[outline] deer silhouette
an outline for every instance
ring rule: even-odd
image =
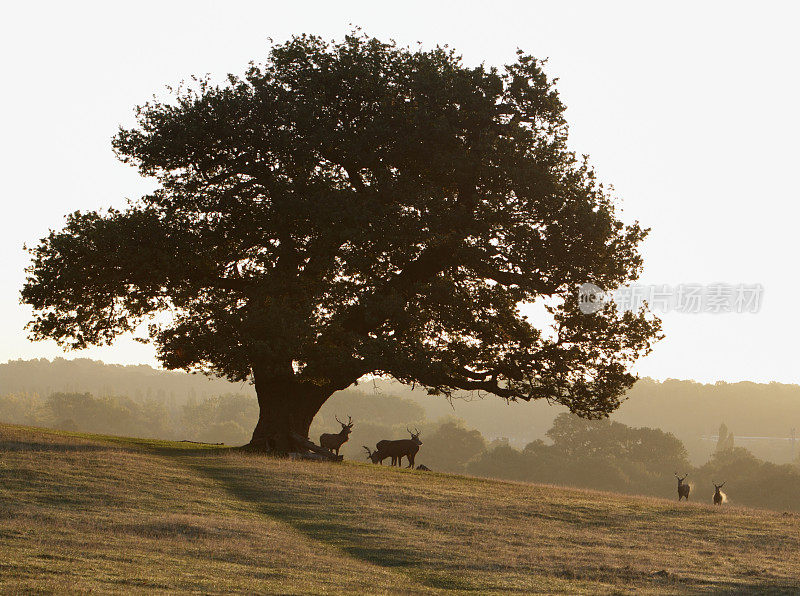
[[[411,439],[389,440],[382,440],[376,444],[376,450],[392,458],[392,465],[402,466],[402,457],[407,457],[409,462],[407,467],[414,468],[414,458],[423,442],[419,439],[420,431],[415,427],[416,433],[407,428],[407,431],[411,434]]]
[[[349,435],[352,429],[353,425],[351,417],[348,415],[348,423],[343,423],[335,416],[336,421],[343,427],[339,433],[323,433],[320,437],[320,446],[334,452],[339,456],[339,450],[344,443],[349,439]]]
[[[678,488],[679,502],[682,498],[689,499],[690,487],[688,484],[684,484],[684,481],[688,474],[684,475],[682,478],[678,476],[675,471],[675,476],[678,480]]]
[[[384,453],[378,449],[372,451],[366,446],[361,446],[366,450],[367,454],[367,459],[371,460],[373,464],[378,464],[382,465],[383,460],[390,456]]]
[[[712,482],[715,487],[715,493],[713,497],[713,503],[716,505],[721,505],[725,500],[725,495],[721,492],[721,488],[724,486],[725,482],[719,485]]]

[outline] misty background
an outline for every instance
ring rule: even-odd
[[[693,499],[710,500],[712,482],[725,482],[732,503],[800,512],[800,456],[793,433],[800,420],[800,386],[787,384],[727,383],[704,384],[679,380],[655,381],[646,377],[638,381],[619,410],[607,420],[585,421],[545,402],[507,403],[497,398],[467,395],[451,401],[392,381],[373,378],[334,395],[318,413],[311,428],[311,438],[341,429],[335,418],[353,417],[354,430],[340,452],[349,460],[366,461],[363,445],[373,448],[378,440],[407,437],[406,427],[421,429],[423,443],[416,461],[438,471],[676,498],[675,472],[689,475]],[[88,359],[58,359],[14,360],[0,366],[0,422],[48,427],[62,430],[239,445],[249,441],[259,410],[252,385],[157,369],[144,365],[114,365]]]

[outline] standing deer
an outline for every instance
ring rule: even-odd
[[[343,427],[339,433],[323,433],[320,437],[320,446],[336,453],[337,457],[339,454],[339,450],[341,447],[348,439],[353,426],[352,420],[350,416],[348,416],[348,423],[343,423],[335,416],[336,421]]]
[[[690,485],[683,483],[688,474],[687,474],[682,478],[678,476],[675,471],[675,475],[678,480],[678,489],[679,501],[684,497],[688,502],[690,490]]]
[[[366,446],[361,446],[366,450],[367,454],[367,459],[371,460],[373,464],[378,464],[382,465],[383,460],[390,456],[384,453],[378,449],[372,451]]]
[[[386,453],[386,448],[394,441],[388,440],[380,440],[376,445],[376,451],[373,453],[377,453],[379,452],[387,457],[390,457],[390,454]],[[391,454],[391,461],[390,465],[396,465],[397,457]],[[382,466],[382,459],[381,464]]]
[[[377,443],[376,447],[377,451],[392,457],[392,465],[402,466],[402,457],[407,457],[409,462],[407,467],[414,468],[414,458],[423,442],[419,438],[420,432],[415,426],[416,434],[407,428],[407,431],[411,434],[411,439],[391,440],[383,440]]]
[[[724,486],[725,482],[719,485],[712,482],[715,487],[715,493],[713,497],[713,503],[716,505],[721,505],[726,499],[724,492],[723,494],[720,489]]]

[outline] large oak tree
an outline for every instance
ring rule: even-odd
[[[541,62],[523,53],[505,68],[466,67],[452,50],[414,51],[356,33],[337,43],[306,35],[272,47],[265,62],[218,85],[203,77],[137,109],[137,126],[120,130],[112,142],[118,157],[159,182],[158,190],[131,203],[127,209],[70,214],[63,230],[53,231],[34,248],[21,300],[33,307],[32,337],[54,339],[68,349],[106,343],[146,322],[163,366],[254,381],[261,412],[251,442],[261,448],[291,450],[295,433],[306,437],[311,420],[328,397],[370,373],[418,383],[436,394],[476,390],[511,400],[550,399],[585,417],[601,417],[614,410],[635,378],[629,368],[659,334],[659,321],[642,312],[619,313],[609,307],[591,316],[578,312],[576,288],[587,280],[609,289],[636,279],[642,266],[638,246],[647,230],[619,221],[612,198],[587,164],[568,150],[565,109]],[[521,303],[547,303],[553,324],[536,326],[520,312]]]

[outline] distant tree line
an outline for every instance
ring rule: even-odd
[[[190,401],[180,406],[170,407],[162,401],[154,399],[135,400],[128,397],[115,395],[97,396],[87,392],[55,392],[46,397],[24,393],[0,396],[0,422],[54,428],[62,430],[176,440],[183,439],[236,444],[241,438],[232,429],[248,418],[248,406],[252,407],[252,397],[229,395],[207,398],[199,402]]]
[[[198,399],[191,398],[172,404],[153,398],[134,398],[118,395],[97,396],[87,392],[54,392],[45,397],[35,393],[12,393],[0,396],[0,422],[95,433],[242,445],[250,439],[252,422],[258,414],[258,405],[251,395],[230,393]],[[359,457],[360,446],[354,447],[356,441],[372,443],[393,433],[404,432],[404,424],[422,424],[425,418],[423,409],[410,400],[393,396],[376,397],[356,390],[345,390],[338,395],[335,403],[328,404],[321,410],[312,427],[312,436],[336,428],[335,416],[352,415],[359,421],[350,443],[343,453],[353,459]]]
[[[13,360],[0,364],[0,394],[38,394],[44,397],[56,392],[71,393],[89,392],[96,396],[123,395],[138,401],[149,399],[158,400],[166,405],[181,404],[193,398],[200,399],[217,395],[237,393],[250,396],[255,396],[252,386],[246,383],[231,383],[221,379],[170,371],[155,369],[147,365],[119,365],[83,358],[70,359],[58,358],[52,360],[42,359]]]
[[[746,449],[733,446],[733,435],[728,433],[705,464],[695,467],[690,465],[684,444],[670,433],[650,428],[635,428],[610,420],[588,421],[566,414],[560,414],[547,434],[551,444],[538,440],[530,443],[522,449],[516,449],[501,441],[493,443],[477,457],[466,464],[466,472],[475,475],[532,482],[556,484],[626,493],[677,498],[677,487],[673,473],[688,474],[687,481],[692,487],[690,500],[710,503],[714,491],[712,482],[727,482],[726,488],[731,504],[781,510],[800,511],[800,462],[779,465],[759,459]]]
[[[630,426],[659,428],[676,436],[686,448],[690,462],[695,466],[703,465],[714,453],[717,444],[710,438],[724,421],[737,435],[788,437],[794,427],[800,432],[800,385],[748,382],[704,384],[686,380],[657,381],[642,377],[628,393],[628,398],[610,419]],[[0,394],[49,396],[53,393],[90,393],[96,397],[125,395],[138,404],[151,400],[167,408],[175,431],[182,439],[187,432],[180,424],[183,406],[192,403],[196,405],[222,395],[237,395],[255,401],[252,385],[157,369],[144,365],[131,366],[113,365],[87,359],[56,359],[51,361],[44,359],[10,361],[0,365]],[[349,392],[404,397],[409,411],[396,419],[382,418],[384,427],[396,425],[399,435],[406,433],[402,425],[455,416],[487,438],[508,437],[511,446],[521,449],[537,439],[547,440],[547,431],[565,409],[542,402],[506,404],[497,400],[455,399],[451,402],[440,396],[433,396],[399,383],[377,379],[336,394],[318,413],[311,430],[311,437],[337,429],[332,410],[344,416]],[[776,463],[790,463],[795,455],[790,441],[750,441],[746,446],[756,457]],[[379,399],[360,403],[368,410],[359,418],[374,421]],[[246,428],[251,427],[256,417],[239,419],[237,423]],[[346,446],[346,457],[356,457],[356,451],[348,455],[351,446]],[[386,411],[395,412],[392,404],[386,404]],[[240,406],[248,413],[252,405]]]

